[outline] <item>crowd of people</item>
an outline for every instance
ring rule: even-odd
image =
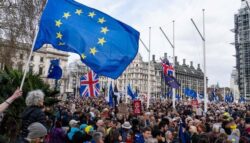
[[[52,107],[44,107],[44,94],[41,90],[29,91],[25,101],[27,106],[21,116],[22,122],[19,135],[16,142],[19,143],[74,143],[250,143],[250,104],[244,104],[232,103],[230,104],[222,102],[218,103],[208,103],[208,111],[204,114],[202,102],[196,107],[192,106],[189,101],[184,100],[176,102],[176,109],[172,109],[172,104],[170,100],[155,99],[150,102],[149,109],[142,101],[141,114],[134,114],[133,110],[133,102],[129,100],[129,103],[125,104],[127,112],[119,111],[119,104],[111,108],[105,100],[104,96],[92,98],[69,98],[65,101],[60,102]],[[16,98],[7,99],[4,107],[14,100],[23,94],[18,90],[12,95]],[[122,104],[124,100],[120,99],[119,103]]]

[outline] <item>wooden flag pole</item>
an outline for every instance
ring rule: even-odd
[[[23,87],[23,86],[27,73],[29,65],[33,51],[37,37],[39,29],[40,28],[35,28],[37,29],[36,32],[32,45],[32,46],[28,59],[26,63],[24,74],[21,82],[20,89],[21,91]]]

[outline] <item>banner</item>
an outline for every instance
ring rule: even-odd
[[[198,105],[198,101],[199,100],[195,99],[194,100],[193,99],[191,103],[193,107],[197,108],[199,104]]]
[[[141,101],[139,100],[134,100],[133,104],[134,114],[138,115],[142,113],[141,105]]]

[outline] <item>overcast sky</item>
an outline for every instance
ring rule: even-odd
[[[241,0],[75,0],[86,5],[100,10],[125,23],[129,24],[140,32],[142,40],[147,44],[148,44],[149,27],[152,27],[151,36],[151,44],[152,54],[155,54],[157,59],[163,56],[163,52],[167,52],[170,57],[172,54],[172,49],[159,29],[160,25],[162,27],[170,39],[172,39],[172,21],[175,20],[175,34],[176,54],[180,63],[182,63],[182,59],[185,58],[188,65],[192,60],[196,68],[198,63],[202,64],[202,41],[190,20],[192,17],[202,32],[202,10],[204,7],[205,11],[206,42],[207,60],[207,74],[209,81],[209,85],[218,83],[222,86],[230,86],[230,75],[235,64],[235,57],[232,56],[235,54],[234,46],[229,43],[234,42],[234,34],[230,31],[234,26],[234,14],[237,12],[241,5]],[[145,61],[147,60],[148,54],[141,44],[139,50]],[[71,61],[77,57],[75,56],[71,56]]]

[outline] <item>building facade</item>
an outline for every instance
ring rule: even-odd
[[[28,72],[33,72],[31,73],[39,74],[42,79],[47,83],[49,84],[51,88],[54,88],[55,86],[55,80],[53,79],[48,79],[47,77],[50,64],[50,61],[53,59],[60,59],[60,66],[62,69],[63,73],[62,78],[58,81],[58,85],[60,89],[61,94],[62,93],[66,92],[67,74],[67,65],[69,54],[68,56],[67,52],[59,51],[55,49],[50,45],[44,45],[44,47],[43,47],[37,51],[33,52],[31,58],[30,62],[28,66]],[[27,51],[24,51],[20,49],[17,53],[16,51],[16,60],[14,60],[13,68],[16,69],[23,71],[25,70],[25,68],[29,54],[28,56]]]
[[[234,19],[234,21],[235,25],[233,30],[232,30],[235,34],[235,43],[234,41],[236,52],[236,67],[238,74],[238,82],[240,95],[246,95],[246,96],[249,101],[250,97],[250,41],[249,37],[250,35],[249,18],[250,10],[246,2],[250,3],[249,2],[249,0],[242,0],[241,8],[239,9],[237,14],[235,14]]]
[[[148,62],[143,61],[142,57],[139,52],[135,58],[119,78],[115,80],[109,80],[117,86],[119,91],[123,94],[125,94],[127,85],[130,84],[133,90],[134,91],[138,91],[140,95],[147,95],[148,89]],[[176,71],[176,77],[180,84],[181,84],[181,88],[177,89],[177,94],[183,95],[183,90],[187,87],[198,91],[198,93],[202,93],[204,89],[204,75],[198,64],[197,68],[193,67],[193,62],[190,62],[190,65],[186,64],[185,59],[184,59],[182,64],[180,64],[175,57],[176,63],[175,69]],[[167,86],[163,77],[162,66],[160,60],[156,61],[154,54],[150,63],[150,92],[151,96],[159,97],[166,94],[170,90]],[[73,90],[79,82],[80,75],[86,74],[88,70],[86,66],[79,61],[74,62],[69,64],[69,71],[70,75],[69,79],[71,86],[67,86]],[[108,88],[108,78],[106,77],[100,76],[99,81],[101,88],[106,89]],[[77,76],[74,75],[78,75],[78,81],[74,82],[73,78]],[[164,54],[164,57],[167,57],[167,54]],[[71,68],[73,67],[79,67],[77,68]]]

